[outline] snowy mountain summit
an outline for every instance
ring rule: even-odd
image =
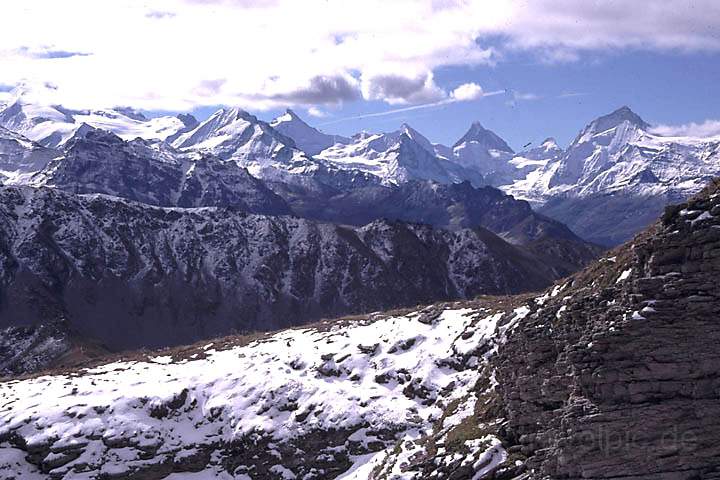
[[[701,190],[705,184],[720,173],[720,138],[667,137],[655,133],[650,125],[629,108],[625,106],[592,121],[580,132],[564,152],[553,149],[548,161],[535,163],[534,168],[526,168],[514,180],[498,186],[508,193],[535,203],[545,213],[566,223],[581,236],[604,244],[613,245],[629,238],[654,219],[666,204],[679,201]],[[522,153],[521,157],[529,158],[531,153]],[[517,166],[524,163],[513,158]]]
[[[274,119],[270,124],[276,130],[284,135],[293,139],[296,146],[310,156],[317,155],[322,151],[336,144],[346,144],[352,142],[349,138],[337,135],[331,135],[325,134],[307,124],[291,109],[287,109],[286,113]]]
[[[125,139],[131,140],[138,137],[150,140],[166,140],[198,122],[192,115],[182,114],[177,117],[167,116],[148,118],[138,111],[125,107],[95,110],[82,110],[70,109],[57,105],[49,105],[36,101],[31,90],[17,88],[13,93],[11,102],[4,106],[0,106],[0,125],[44,146],[53,148],[61,146],[74,135],[77,130],[84,124],[111,131]]]

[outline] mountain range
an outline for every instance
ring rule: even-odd
[[[535,210],[562,222],[583,239],[609,247],[628,240],[660,214],[664,205],[679,201],[696,192],[720,170],[720,138],[667,137],[653,133],[653,128],[627,106],[591,121],[564,150],[553,138],[516,153],[502,138],[476,121],[452,147],[434,143],[405,123],[396,131],[384,133],[359,133],[350,137],[328,134],[310,126],[291,110],[268,123],[238,108],[221,109],[201,123],[188,114],[151,118],[128,108],[85,111],[33,104],[19,90],[7,105],[0,107],[0,125],[11,131],[2,135],[2,149],[12,149],[5,136],[16,134],[39,144],[21,154],[27,157],[3,168],[6,183],[28,183],[28,174],[37,171],[49,154],[41,148],[64,149],[65,144],[91,127],[110,131],[127,142],[138,138],[184,153],[211,156],[236,163],[264,182],[300,210],[311,210],[313,204],[327,204],[327,197],[378,185],[393,188],[418,180],[447,185],[468,182],[475,187],[490,185],[531,204]]]
[[[555,479],[712,480],[720,474],[718,371],[720,292],[716,279],[720,271],[720,181],[687,202],[669,207],[653,226],[581,271],[539,293],[447,302],[329,320],[270,333],[227,336],[177,348],[110,355],[0,383],[0,469],[7,478],[146,478],[295,479],[416,480],[436,478],[487,480],[538,480]],[[59,350],[72,341],[61,323],[46,328],[5,330],[26,361],[14,367],[41,365],[53,354],[48,345],[55,339]],[[153,209],[158,220],[172,221],[172,214],[153,207],[131,207]],[[5,190],[6,197],[23,195],[22,191]]]
[[[663,137],[651,133],[651,127],[627,107],[592,121],[564,151],[551,137],[539,145],[517,153],[500,137],[477,122],[451,147],[435,144],[405,123],[398,131],[342,137],[319,132],[290,110],[268,123],[238,108],[222,108],[201,122],[189,116],[148,118],[130,109],[84,111],[32,104],[21,93],[0,109],[0,158],[2,162],[2,271],[0,327],[59,321],[116,349],[179,344],[232,331],[266,330],[338,315],[411,305],[429,301],[538,290],[586,265],[601,254],[603,245],[612,245],[637,232],[670,201],[694,192],[720,169],[718,140]],[[96,320],[102,305],[116,305],[103,323]],[[144,335],[124,335],[129,323]]]

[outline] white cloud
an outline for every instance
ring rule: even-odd
[[[323,105],[355,100],[359,95],[397,105],[439,101],[449,97],[432,77],[442,67],[487,65],[502,61],[507,52],[528,51],[547,61],[572,61],[590,52],[626,48],[683,51],[720,51],[720,2],[712,0],[669,0],[662,2],[578,2],[574,0],[499,1],[468,0],[461,2],[429,0],[236,0],[158,0],[151,2],[76,0],[70,3],[51,0],[4,1],[0,36],[0,83],[13,85],[23,80],[37,83],[52,82],[58,89],[43,93],[51,101],[81,107],[121,104],[148,109],[182,110],[201,105],[234,104],[253,109],[289,105]]]
[[[323,118],[328,116],[328,113],[316,107],[312,106],[307,109],[308,116],[309,115],[316,118]]]
[[[684,136],[704,138],[720,136],[720,120],[708,119],[701,123],[695,123],[693,122],[681,125],[658,125],[652,128],[652,132],[664,136]]]
[[[481,98],[484,94],[482,87],[476,83],[472,82],[463,84],[453,90],[451,94],[451,97],[459,101],[468,101],[475,100]]]

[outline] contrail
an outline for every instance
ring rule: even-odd
[[[359,115],[341,118],[319,124],[316,126],[324,126],[352,120],[384,116],[411,111],[436,107],[460,102],[461,101],[453,98],[448,98],[441,101],[418,105],[401,108],[380,112],[363,114]],[[483,93],[482,98],[506,93],[506,90],[497,90],[491,92]]]

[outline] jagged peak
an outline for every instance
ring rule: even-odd
[[[295,111],[290,108],[287,108],[285,112],[287,116],[288,114],[292,119],[301,120],[302,120],[296,113]]]
[[[514,153],[511,147],[500,137],[492,131],[486,128],[478,121],[474,121],[468,130],[452,147],[456,147],[464,143],[475,142],[484,146],[489,149],[504,151],[511,153]]]
[[[637,114],[627,106],[623,106],[608,114],[601,116],[592,121],[585,131],[591,131],[595,133],[601,132],[617,126],[624,122],[628,122],[637,127],[644,130],[648,129],[651,126],[646,122]]]
[[[175,116],[185,125],[185,127],[192,128],[198,125],[200,123],[199,122],[195,116],[189,113],[181,113]]]
[[[113,144],[126,143],[123,139],[111,131],[94,127],[86,123],[82,123],[78,128],[73,135],[67,142],[68,146],[79,140],[86,140],[95,142],[115,143]]]
[[[313,128],[304,121],[295,111],[290,108],[285,109],[285,113],[277,117],[270,122],[270,126],[277,126],[283,123],[291,123],[296,124],[310,128]]]
[[[215,112],[210,118],[221,118],[229,120],[227,121],[232,121],[240,119],[255,123],[258,121],[256,117],[245,110],[239,107],[232,107],[228,108],[222,108]]]

